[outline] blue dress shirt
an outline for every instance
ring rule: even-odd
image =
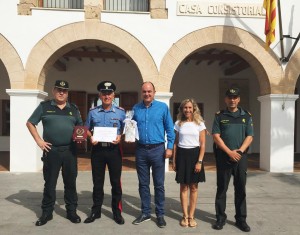
[[[94,127],[117,127],[117,131],[118,135],[122,134],[121,131],[124,127],[125,113],[124,109],[121,108],[114,105],[113,104],[109,110],[107,110],[103,109],[102,105],[100,105],[90,110],[86,121],[85,126],[87,126],[89,130],[93,130]]]
[[[175,137],[173,121],[170,114],[168,107],[165,103],[159,101],[153,100],[148,108],[144,105],[143,101],[135,105],[133,108],[134,113],[133,118],[137,123],[139,134],[139,144],[157,144],[165,142],[165,132],[167,136],[167,149],[173,149]]]

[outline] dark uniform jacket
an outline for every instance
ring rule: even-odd
[[[72,137],[74,126],[79,125],[83,125],[79,110],[75,104],[69,103],[67,102],[66,106],[61,110],[56,104],[55,100],[48,100],[40,103],[40,104],[35,110],[31,116],[28,120],[31,124],[37,125],[41,120],[43,125],[43,140],[50,143],[54,146],[64,146],[72,144]]]
[[[239,149],[243,142],[247,136],[254,136],[253,128],[253,124],[251,115],[248,111],[241,109],[243,108],[238,107],[238,111],[233,113],[227,110],[223,110],[216,113],[213,125],[212,134],[220,134],[221,138],[229,149],[233,150],[235,149]]]

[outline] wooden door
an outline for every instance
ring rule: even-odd
[[[77,105],[81,115],[83,122],[85,122],[87,117],[87,93],[84,91],[69,91],[68,99],[70,103],[75,103],[73,104]]]
[[[87,93],[84,91],[70,91],[69,90],[68,99],[70,103],[74,103],[78,108],[80,112],[83,121],[83,125],[85,123],[87,116]],[[79,153],[85,152],[86,151],[87,143],[80,143],[78,144],[77,145],[77,149]]]
[[[124,108],[126,112],[127,111],[132,110],[133,106],[138,102],[138,93],[136,92],[121,92],[120,95],[120,107]],[[123,139],[122,143],[123,153],[126,154],[134,154],[135,152],[135,143],[127,144]]]

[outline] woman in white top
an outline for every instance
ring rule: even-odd
[[[180,185],[180,196],[183,213],[183,217],[180,223],[181,226],[186,227],[196,227],[197,223],[194,217],[198,194],[198,182],[205,182],[205,175],[203,161],[205,150],[205,140],[206,128],[198,107],[196,102],[192,99],[185,99],[181,103],[174,128],[176,132],[176,136],[173,153],[173,168],[176,173],[176,180]],[[188,199],[188,195],[190,192],[189,201]],[[188,204],[190,204],[189,208],[188,212]]]

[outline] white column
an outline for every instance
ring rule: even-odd
[[[26,122],[40,102],[44,100],[48,95],[47,93],[42,91],[36,90],[22,90],[6,89],[6,91],[10,96],[10,172],[36,172],[42,170],[42,164],[41,160],[42,152],[35,142],[33,138],[28,130],[26,126]],[[42,127],[40,123],[37,128],[42,137]]]
[[[169,108],[170,108],[170,100],[173,95],[173,93],[171,92],[156,92],[155,97],[156,100],[166,103]],[[168,172],[169,170],[169,159],[166,159],[165,164],[165,172]],[[167,146],[167,141],[166,144]]]
[[[261,103],[260,144],[260,168],[272,172],[293,172],[294,168],[294,132],[295,110],[295,102],[299,95],[287,94],[271,94],[263,96],[257,98]]]

